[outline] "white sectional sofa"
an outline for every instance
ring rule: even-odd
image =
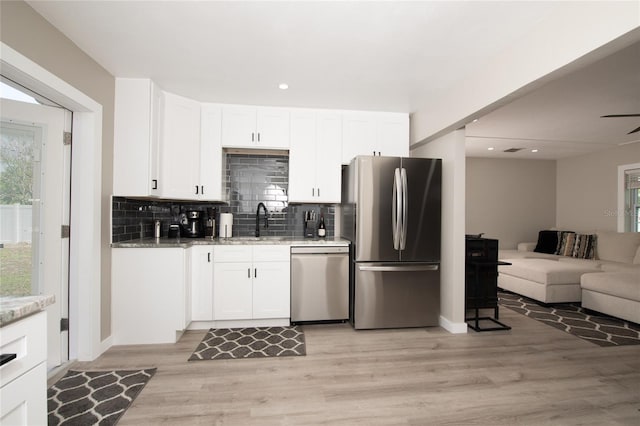
[[[595,236],[592,256],[582,251],[568,247],[560,251],[563,255],[539,252],[534,250],[541,247],[540,240],[536,243],[520,243],[517,250],[501,250],[498,258],[513,265],[499,267],[498,287],[546,303],[581,302],[583,307],[640,324],[640,233],[599,232],[591,234]],[[589,259],[575,258],[576,252]]]

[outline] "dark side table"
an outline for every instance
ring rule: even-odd
[[[499,309],[497,291],[498,266],[505,265],[511,265],[511,263],[498,260],[498,240],[482,238],[466,238],[465,279],[465,312],[472,311],[474,316],[464,318],[469,327],[476,331],[510,330],[512,328],[499,321]],[[494,316],[480,316],[480,309],[494,309]],[[493,324],[488,327],[484,327],[479,323],[488,321]]]

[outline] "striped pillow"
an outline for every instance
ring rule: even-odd
[[[556,249],[554,253],[556,255],[567,256],[571,256],[571,251],[572,253],[573,246],[575,239],[575,233],[570,231],[558,231],[558,243]]]
[[[596,250],[597,236],[593,234],[575,234],[575,239],[572,250],[570,256],[575,258],[586,259],[594,259]]]

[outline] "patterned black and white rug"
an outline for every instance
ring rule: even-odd
[[[303,330],[297,326],[289,327],[267,327],[224,329],[210,329],[189,359],[189,361],[198,360],[229,359],[266,357],[297,356],[307,355]]]
[[[540,305],[535,301],[520,295],[508,292],[499,292],[499,304],[512,310],[591,342],[601,346],[640,345],[640,325],[583,309],[578,303],[570,303],[545,306]]]
[[[70,370],[48,390],[48,425],[115,425],[136,397],[155,373],[157,369],[136,370],[97,371],[87,372]]]

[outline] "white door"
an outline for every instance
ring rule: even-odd
[[[64,132],[71,130],[71,112],[64,109],[0,98],[1,123],[0,186],[0,278],[2,295],[54,294],[56,302],[47,308],[48,336],[48,369],[53,368],[68,360],[68,331],[61,332],[61,318],[68,318],[68,285],[69,239],[62,225],[69,226],[70,195],[71,145],[64,145]]]

